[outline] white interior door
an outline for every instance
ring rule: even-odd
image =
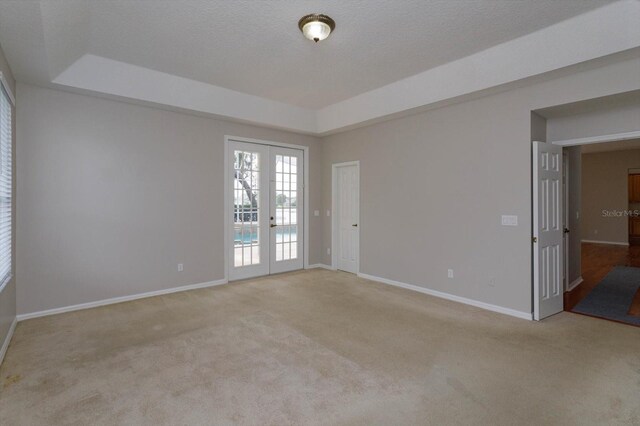
[[[270,273],[279,273],[303,268],[303,213],[304,207],[303,192],[303,153],[299,150],[276,147],[270,147],[271,184],[270,199]]]
[[[334,173],[336,197],[336,209],[334,213],[336,215],[337,239],[337,269],[353,273],[358,273],[359,267],[359,234],[360,230],[359,217],[359,165],[357,164],[337,165],[334,168]]]
[[[228,225],[229,257],[229,280],[236,280],[294,270],[303,268],[304,216],[303,183],[303,151],[245,142],[230,141],[228,148],[228,170],[229,212],[230,220]]]
[[[540,142],[533,142],[532,152],[533,158],[533,274],[534,300],[534,319],[539,320],[563,311],[563,293],[562,289],[563,267],[563,255],[562,174],[562,147],[548,143]]]

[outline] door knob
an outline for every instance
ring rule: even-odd
[[[565,234],[569,233],[570,231],[569,229],[565,227],[563,231]]]

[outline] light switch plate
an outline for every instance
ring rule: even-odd
[[[518,216],[514,215],[502,215],[501,218],[501,224],[504,226],[517,226],[518,224]]]
[[[319,210],[315,210],[314,212],[314,216],[316,217],[320,216],[320,212]]]

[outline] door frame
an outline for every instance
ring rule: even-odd
[[[547,143],[563,147],[581,146],[598,143],[606,143],[640,138],[640,131],[633,131],[631,132],[619,133],[588,137],[551,141],[547,141]],[[533,319],[535,286],[535,280],[533,268],[534,264],[533,260],[535,247],[532,243],[531,260],[531,297],[532,319]],[[531,232],[533,237],[533,225],[534,221],[533,214],[533,160],[531,166],[530,185],[531,193],[531,207],[532,211],[531,220]],[[569,288],[565,288],[565,291],[573,291],[582,281],[582,275],[573,283],[569,283]],[[565,251],[562,249],[563,261],[564,262]],[[568,188],[567,197],[571,193],[570,188]],[[571,163],[569,159],[567,167],[571,167]],[[569,169],[567,172],[567,178],[569,178]]]
[[[570,231],[569,222],[570,224],[569,195],[570,190],[569,186],[570,180],[569,174],[570,172],[569,155],[563,150],[562,162],[563,162],[563,220],[563,245],[564,243],[563,251],[564,279],[563,286],[564,284],[564,292],[568,291],[571,284],[569,273],[570,238],[571,238],[570,232],[564,232],[565,228]]]
[[[230,142],[239,142],[301,150],[303,153],[303,194],[304,200],[303,204],[304,208],[303,221],[304,236],[303,247],[303,269],[309,269],[309,162],[309,146],[291,144],[229,135],[224,135],[224,185],[223,189],[224,203],[224,224],[223,228],[224,242],[224,278],[227,282],[229,278],[229,270],[230,252],[228,233],[229,235],[230,217],[229,210],[231,201],[228,186],[230,183],[228,174],[230,170],[229,159],[229,146]]]
[[[338,269],[338,258],[337,256],[338,238],[337,207],[337,171],[339,167],[355,166],[358,184],[358,192],[357,196],[358,202],[358,233],[357,237],[358,241],[358,252],[356,273],[360,274],[360,236],[362,229],[360,217],[361,213],[360,204],[360,194],[361,190],[360,185],[360,160],[352,161],[332,164],[332,203],[331,214],[332,218],[331,223],[332,223],[331,256],[331,267],[334,271]]]

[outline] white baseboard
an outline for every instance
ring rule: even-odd
[[[5,338],[1,348],[0,349],[0,365],[1,365],[3,361],[13,335],[18,321],[16,316],[13,321],[11,325]]]
[[[311,269],[320,268],[330,270],[336,270],[331,267],[331,266],[325,264],[317,263],[319,264],[315,264],[309,265],[307,269]]]
[[[610,241],[590,240],[586,240],[585,239],[581,240],[582,243],[586,243],[605,244],[612,245],[629,246],[629,242],[618,242]]]
[[[414,285],[361,273],[356,274],[362,278],[402,288],[411,290],[444,299],[469,305],[491,311],[527,320],[532,320],[532,313],[519,311],[466,298]]]
[[[577,287],[583,282],[583,278],[581,276],[577,278],[577,279],[570,283],[568,289],[565,291],[569,292],[573,290]]]
[[[130,301],[145,298],[174,293],[222,285],[228,283],[228,279],[219,280],[177,287],[155,291],[107,299],[64,307],[17,315],[17,321],[22,321],[34,318],[81,310]]]

